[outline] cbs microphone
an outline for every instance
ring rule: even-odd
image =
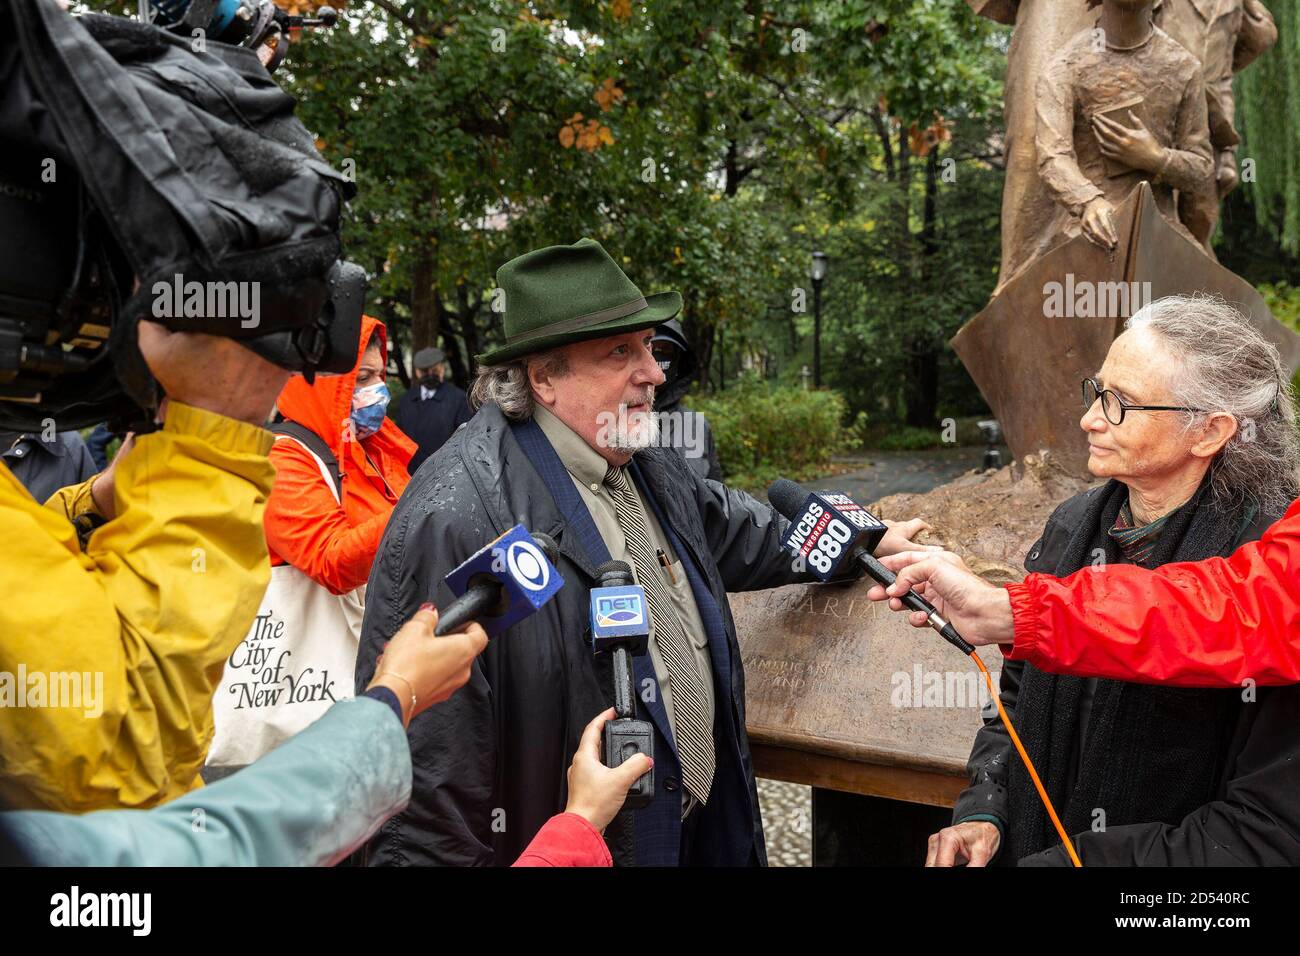
[[[457,631],[472,620],[477,620],[491,639],[535,612],[554,596],[565,583],[554,565],[558,553],[554,542],[545,534],[531,534],[521,525],[517,525],[485,546],[445,576],[444,581],[456,597],[440,614],[435,634],[440,636]]]
[[[791,522],[782,543],[786,550],[804,561],[821,582],[831,580],[846,561],[857,565],[877,582],[887,587],[895,582],[896,576],[876,560],[873,553],[888,527],[846,495],[811,493],[793,481],[781,478],[768,489],[768,498],[773,507]],[[931,627],[950,643],[969,656],[974,650],[925,598],[910,589],[900,600],[908,608],[925,613]]]
[[[650,722],[636,719],[631,658],[645,654],[648,649],[649,628],[648,607],[643,588],[633,583],[631,567],[623,561],[610,561],[597,568],[599,586],[590,591],[592,648],[594,654],[611,653],[613,660],[614,699],[617,718],[606,723],[603,732],[603,747],[606,767],[615,768],[637,753],[644,753],[653,760],[653,728]],[[648,806],[654,796],[653,768],[641,776],[629,790],[624,804],[625,808],[636,809]]]

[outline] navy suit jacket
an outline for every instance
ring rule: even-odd
[[[400,399],[392,416],[399,429],[414,441],[418,447],[407,468],[412,476],[424,461],[442,447],[459,426],[470,419],[471,414],[465,392],[450,382],[445,382],[438,387],[432,398],[423,401],[419,384],[413,382],[411,387]]]
[[[635,482],[653,511],[687,575],[708,639],[714,680],[715,704],[714,734],[716,759],[715,775],[707,805],[694,811],[700,817],[686,846],[682,841],[680,763],[650,655],[633,657],[637,718],[651,721],[655,729],[654,772],[656,796],[649,806],[633,812],[635,857],[638,866],[709,865],[745,865],[766,863],[761,833],[753,774],[743,733],[743,705],[738,708],[732,694],[734,679],[731,640],[721,611],[691,548],[686,547],[669,514],[656,498],[636,461],[629,468]],[[580,540],[592,563],[598,566],[612,559],[567,471],[538,426],[531,422],[514,426],[515,435]]]

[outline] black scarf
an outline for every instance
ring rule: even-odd
[[[1189,813],[1214,798],[1223,768],[1223,760],[1241,704],[1240,691],[1174,688],[1107,680],[1098,681],[1084,740],[1079,741],[1080,701],[1086,679],[1049,674],[1026,664],[1015,710],[1016,727],[1068,834],[1141,822],[1179,823]],[[1206,481],[1186,504],[1170,514],[1146,565],[1150,567],[1231,554],[1253,505],[1223,511],[1214,504]],[[1109,532],[1128,497],[1127,487],[1113,479],[1097,493],[1074,531],[1053,573],[1060,578],[1090,565],[1101,548],[1107,564],[1127,562]],[[1026,771],[1017,756],[1009,766],[1009,863],[1057,844],[1060,840]],[[1082,742],[1083,750],[1073,791],[1067,792],[1072,754]]]

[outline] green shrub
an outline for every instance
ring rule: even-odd
[[[890,451],[910,451],[936,448],[942,445],[940,429],[936,428],[922,428],[907,426],[898,426],[885,433],[873,446],[879,449]]]
[[[877,421],[861,428],[862,446],[869,449],[889,451],[912,451],[961,446],[984,446],[986,441],[979,427],[979,422],[991,416],[981,415],[954,417],[940,413],[939,421],[932,427],[926,428],[907,426],[897,422]]]
[[[718,394],[694,398],[690,405],[705,414],[713,430],[721,465],[728,483],[744,487],[762,487],[781,476],[800,481],[811,480],[826,471],[833,457],[851,451],[860,443],[853,428],[843,426],[847,405],[837,392],[804,390],[796,387],[771,387],[756,379],[744,379]]]
[[[1300,333],[1300,288],[1294,287],[1284,281],[1273,285],[1261,285],[1259,289],[1267,304],[1279,321]],[[1300,394],[1300,370],[1292,379],[1292,385]]]

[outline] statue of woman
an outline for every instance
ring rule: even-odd
[[[1099,27],[1079,32],[1051,59],[1038,83],[1036,144],[1039,175],[1058,205],[1029,259],[1081,233],[1105,248],[1114,249],[1118,240],[1112,212],[1142,180],[1150,182],[1157,207],[1171,225],[1193,243],[1201,244],[1179,219],[1176,192],[1201,193],[1215,180],[1201,62],[1152,22],[1153,0],[1089,0],[1089,5],[1103,4]]]

